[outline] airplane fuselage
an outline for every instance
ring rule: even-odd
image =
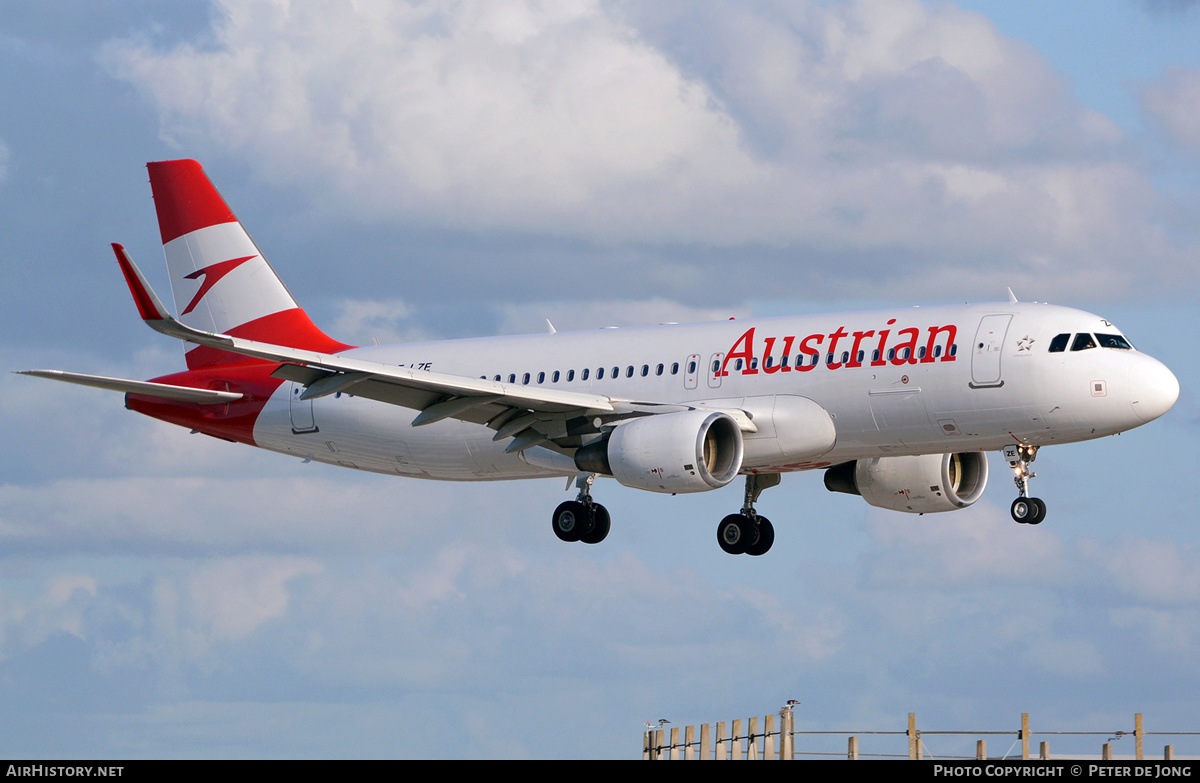
[[[1101,318],[1079,310],[1039,304],[1010,303],[761,319],[428,342],[352,349],[343,355],[380,363],[520,385],[561,388],[629,400],[655,400],[705,407],[746,410],[760,428],[744,435],[746,455],[741,472],[790,472],[870,457],[995,450],[1014,442],[1041,446],[1100,437],[1131,429],[1161,414],[1150,386],[1168,370],[1158,361],[1135,350],[1100,347],[1048,352],[1056,334],[1121,334]],[[573,472],[505,451],[506,442],[493,440],[493,428],[452,418],[422,427],[410,426],[417,412],[353,396],[353,391],[300,401],[301,383],[277,382],[249,429],[254,446],[365,470],[447,480],[532,478]],[[828,412],[836,429],[836,443],[822,454],[792,453],[770,425],[774,405],[797,398],[809,399]],[[224,421],[219,417],[210,423],[197,419],[179,422],[221,437],[230,437]],[[230,367],[234,383],[246,367]],[[207,371],[220,379],[220,365]]]

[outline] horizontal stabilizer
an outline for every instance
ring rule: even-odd
[[[175,401],[202,404],[224,404],[242,399],[244,395],[239,393],[195,388],[144,381],[138,381],[54,370],[25,370],[16,373],[110,390]]]

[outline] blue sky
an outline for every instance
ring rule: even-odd
[[[562,546],[548,528],[562,482],[456,485],[356,474],[199,437],[123,410],[120,396],[3,373],[0,391],[0,752],[29,757],[635,757],[646,718],[696,724],[765,714],[796,698],[798,728],[901,729],[910,711],[928,728],[1005,729],[1030,711],[1036,729],[1126,729],[1140,710],[1150,729],[1195,729],[1200,647],[1200,497],[1189,466],[1197,447],[1195,315],[1199,297],[1200,3],[1113,2],[537,3],[15,2],[0,12],[0,236],[4,237],[0,369],[47,367],[146,378],[182,368],[179,347],[140,325],[107,243],[124,242],[160,291],[167,288],[144,162],[198,158],[299,300],[329,333],[345,341],[440,338],[603,326],[1003,298],[1005,291],[1101,313],[1178,374],[1182,397],[1164,419],[1116,438],[1043,450],[1036,465],[1048,522],[1028,529],[1007,519],[1013,488],[997,454],[983,501],[957,513],[909,518],[826,492],[818,476],[789,476],[758,505],[776,524],[777,544],[766,558],[728,558],[715,547],[715,521],[740,506],[740,486],[688,498],[657,497],[602,481],[595,495],[611,509],[614,529],[602,547]]]

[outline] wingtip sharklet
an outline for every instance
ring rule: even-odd
[[[170,318],[165,308],[123,246],[118,243],[112,243],[112,247],[130,290],[141,317],[145,322],[164,321]]]

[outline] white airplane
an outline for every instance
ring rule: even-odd
[[[25,374],[122,391],[131,410],[226,440],[356,469],[430,479],[473,481],[566,476],[579,495],[554,510],[552,528],[562,540],[599,543],[610,530],[610,514],[590,496],[594,478],[608,475],[627,487],[672,494],[716,490],[745,475],[744,507],[719,522],[717,542],[729,554],[764,555],[775,538],[772,524],[754,508],[759,496],[786,472],[823,469],[828,490],[860,495],[873,506],[917,514],[963,509],[981,498],[988,476],[987,451],[1002,450],[1014,472],[1019,495],[1010,508],[1015,521],[1038,525],[1046,515],[1045,502],[1029,495],[1030,466],[1041,447],[1117,434],[1162,416],[1178,398],[1179,382],[1164,364],[1134,349],[1117,328],[1096,314],[1011,299],[1004,303],[617,329],[364,347],[347,346],[327,336],[309,320],[195,160],[149,163],[148,169],[178,318],[168,312],[120,244],[112,245],[143,320],[154,329],[188,343],[186,371],[144,382],[36,369]]]

